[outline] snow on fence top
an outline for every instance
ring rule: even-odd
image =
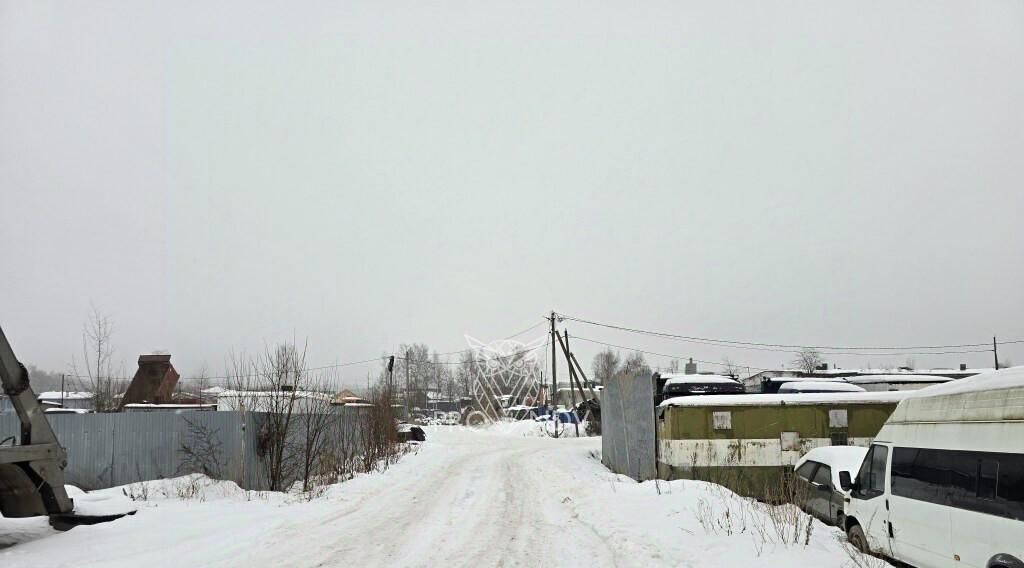
[[[817,393],[758,394],[710,395],[687,396],[670,398],[661,403],[658,407],[752,406],[820,405],[825,404],[872,404],[897,403],[920,391],[888,391],[886,392],[839,392]]]

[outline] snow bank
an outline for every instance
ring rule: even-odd
[[[384,471],[334,485],[311,501],[281,494],[245,492],[230,483],[192,476],[99,491],[98,495],[147,491],[147,500],[135,500],[139,513],[110,523],[81,527],[0,550],[0,567],[13,568],[100,566],[108,567],[249,566],[442,566],[541,565],[556,557],[559,566],[810,566],[828,568],[852,565],[836,530],[812,520],[807,546],[779,534],[774,520],[794,514],[792,507],[772,508],[738,496],[714,484],[692,481],[638,483],[608,471],[600,463],[600,438],[556,439],[526,433],[538,424],[524,420],[481,428],[427,427],[427,441]]]

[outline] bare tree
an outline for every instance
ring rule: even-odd
[[[301,476],[303,484],[303,491],[310,491],[318,480],[329,474],[326,468],[328,453],[335,441],[334,436],[339,434],[338,430],[340,418],[339,407],[333,406],[330,391],[331,378],[329,372],[325,372],[321,376],[305,380],[305,396],[307,400],[301,413],[297,416],[301,435]]]
[[[596,384],[603,384],[616,375],[620,369],[621,359],[619,353],[609,348],[608,348],[596,354],[592,362],[593,379]]]
[[[263,465],[263,473],[271,490],[280,491],[286,489],[288,484],[296,479],[303,466],[301,449],[295,446],[299,421],[295,418],[310,404],[308,394],[305,390],[307,378],[305,367],[305,345],[301,351],[292,343],[286,343],[265,351],[261,356],[251,358],[244,356],[231,358],[231,384],[240,409],[259,412],[260,419],[257,444],[257,454]]]
[[[120,376],[115,372],[113,364],[113,350],[111,342],[113,331],[113,323],[93,305],[87,322],[83,326],[82,338],[85,375],[80,372],[73,357],[72,361],[72,369],[81,389],[93,393],[94,410],[98,412],[110,411],[116,407],[115,396],[125,385],[122,366]]]
[[[722,371],[724,375],[735,377],[739,377],[741,372],[741,367],[734,362],[727,356],[722,356]]]
[[[648,376],[652,374],[652,370],[646,361],[643,353],[639,351],[635,351],[626,357],[619,372],[623,375],[629,377],[640,375]]]
[[[678,359],[671,359],[666,367],[665,372],[670,373],[678,373],[680,369],[680,363]]]
[[[813,373],[822,364],[823,360],[821,354],[816,350],[812,348],[803,348],[798,352],[796,357],[792,362],[797,368],[808,373]]]

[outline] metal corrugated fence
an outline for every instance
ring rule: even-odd
[[[197,472],[195,460],[190,460],[184,448],[204,448],[216,464],[216,477],[233,481],[248,489],[267,489],[267,483],[257,450],[259,426],[265,415],[257,412],[160,412],[107,413],[91,414],[51,414],[47,417],[67,454],[66,482],[87,490],[104,488],[142,481],[172,477]],[[358,445],[361,436],[356,435],[359,425],[356,413],[339,409],[341,419],[332,435],[345,438],[345,443]],[[0,439],[18,435],[20,427],[16,413],[0,413]]]
[[[654,407],[654,380],[646,375],[616,377],[605,382],[601,398],[602,462],[613,471],[641,481],[654,479],[656,475],[655,416]]]

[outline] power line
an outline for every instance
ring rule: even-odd
[[[691,359],[695,362],[699,363],[724,367],[730,367],[753,369],[760,371],[768,371],[773,369],[764,368],[738,363],[729,364],[702,360],[680,355],[655,352],[627,346],[618,345],[591,339],[577,335],[574,335],[573,339],[615,348],[630,350],[650,355],[666,357],[677,359]]]
[[[990,343],[922,346],[868,346],[856,347],[842,346],[775,344],[690,336],[642,329],[594,321],[565,314],[557,314],[561,319],[633,333],[670,339],[684,342],[742,349],[791,353],[799,353],[798,349],[833,350],[837,351],[822,354],[843,355],[887,356],[894,355],[935,355],[991,352]],[[996,345],[1024,343],[1024,340],[998,341]],[[933,351],[941,349],[958,349],[975,347],[987,347],[983,349],[978,349],[947,351]],[[887,353],[868,353],[856,352],[865,350],[888,351]],[[909,350],[929,350],[919,352]]]

